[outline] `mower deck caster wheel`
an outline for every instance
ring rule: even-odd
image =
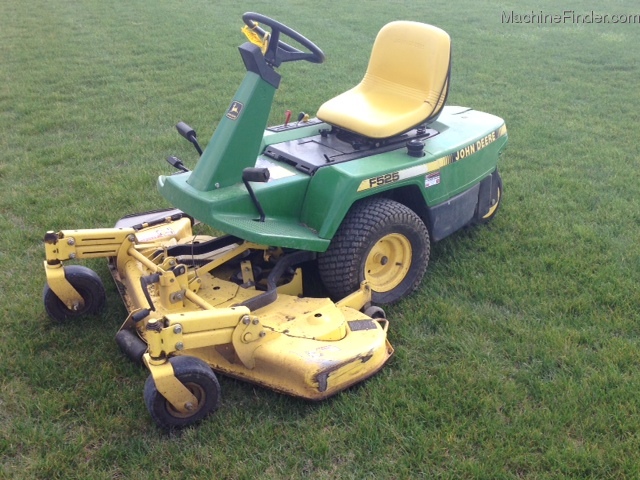
[[[370,306],[364,310],[365,314],[373,319],[386,319],[386,315],[385,311],[381,308],[377,306]]]
[[[193,409],[187,413],[180,412],[157,390],[156,385],[151,375],[147,378],[144,389],[144,401],[151,416],[158,426],[165,430],[180,429],[198,422],[219,408],[221,397],[221,392],[219,383],[216,376],[207,363],[197,358],[188,356],[177,356],[169,359],[177,379],[197,398],[198,404]]]
[[[106,297],[104,286],[99,276],[92,270],[86,267],[78,265],[64,266],[64,271],[65,277],[68,281],[82,297],[85,304],[76,309],[69,309],[57,296],[46,283],[43,292],[43,300],[46,312],[54,320],[61,323],[71,319],[87,315],[96,315],[103,309]]]

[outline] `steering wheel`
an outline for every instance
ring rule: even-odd
[[[272,66],[277,67],[284,62],[304,60],[314,63],[323,63],[325,59],[325,55],[319,47],[296,31],[277,21],[260,14],[252,12],[247,12],[242,17],[245,24],[263,37],[266,33],[256,22],[261,23],[271,28],[271,35],[267,49],[264,55],[265,60]],[[303,51],[288,44],[280,40],[281,34],[297,42],[308,50],[308,52]]]

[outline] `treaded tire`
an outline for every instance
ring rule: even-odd
[[[144,398],[145,404],[152,418],[159,427],[165,430],[180,429],[198,422],[219,408],[221,400],[221,391],[219,383],[215,374],[207,363],[198,358],[189,356],[177,356],[169,359],[177,379],[187,387],[198,399],[198,409],[188,414],[182,414],[175,409],[157,389],[153,378],[150,374],[144,385]]]
[[[426,271],[430,253],[429,235],[425,224],[415,212],[401,203],[385,198],[373,198],[360,201],[352,206],[332,240],[327,251],[319,255],[318,262],[320,276],[326,288],[334,299],[340,299],[356,291],[363,280],[367,279],[372,289],[372,302],[380,304],[389,304],[397,301],[414,291],[420,283]],[[383,242],[388,242],[387,249],[392,255],[384,255],[375,252]],[[404,265],[400,270],[384,272],[384,268],[391,258],[392,262],[387,270],[395,265]],[[401,251],[394,264],[393,256],[396,249]],[[372,265],[379,270],[378,275],[370,269]],[[388,285],[384,283],[385,279],[390,280]]]
[[[84,301],[84,306],[77,310],[70,310],[57,296],[46,283],[43,290],[43,302],[47,313],[54,320],[61,323],[86,315],[96,315],[103,309],[106,298],[105,289],[102,281],[98,275],[92,270],[86,267],[78,265],[63,266],[65,277],[81,296]]]

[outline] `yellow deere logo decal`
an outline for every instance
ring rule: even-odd
[[[226,117],[232,120],[236,120],[239,116],[244,106],[243,104],[237,101],[233,101],[229,108],[228,112],[226,113]]]

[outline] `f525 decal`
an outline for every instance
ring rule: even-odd
[[[399,172],[393,172],[368,179],[369,188],[377,187],[392,183],[400,180],[400,176]]]

